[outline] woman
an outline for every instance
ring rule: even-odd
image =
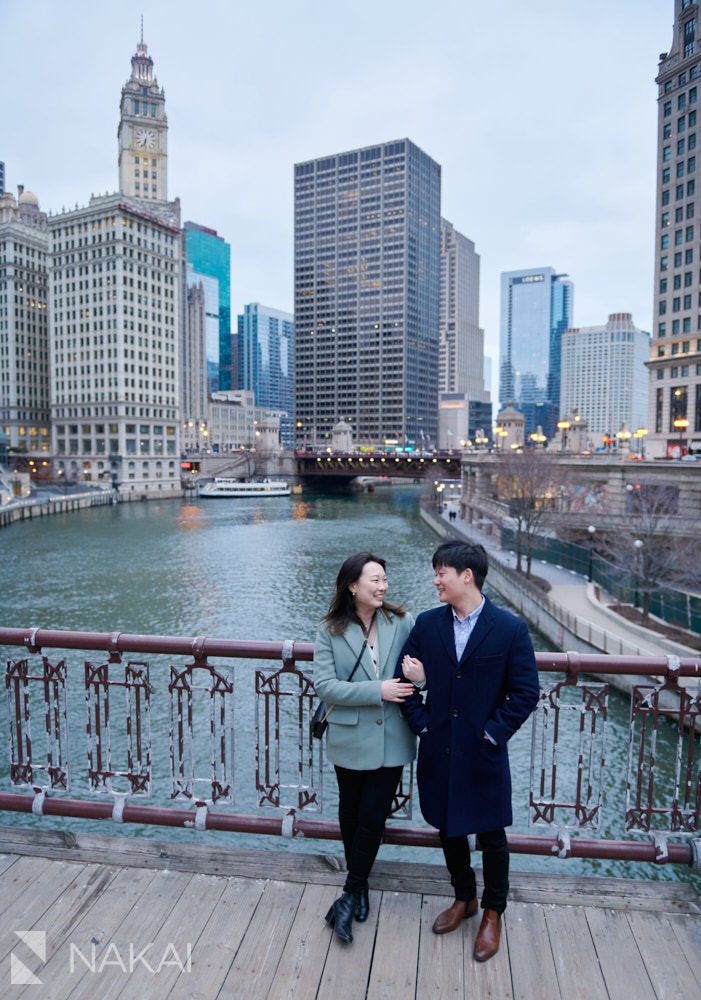
[[[393,677],[396,662],[414,622],[404,609],[384,600],[388,587],[384,560],[366,551],[346,558],[338,574],[335,595],[315,639],[314,678],[316,692],[333,708],[328,717],[327,756],[335,766],[339,791],[339,817],[348,873],[342,895],[334,903],[325,918],[342,941],[352,942],[351,920],[365,921],[368,914],[368,878],[383,836],[385,824],[404,766],[416,756],[416,740],[399,712],[399,705],[414,689],[413,684]]]

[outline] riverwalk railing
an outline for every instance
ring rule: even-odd
[[[302,642],[260,642],[131,634],[0,628],[0,645],[7,647],[5,675],[8,760],[0,793],[0,810],[166,826],[340,840],[338,823],[310,817],[323,807],[323,745],[309,736],[309,720],[314,708],[313,644]],[[546,835],[509,834],[510,850],[518,853],[690,864],[701,870],[701,751],[696,730],[701,716],[701,659],[565,653],[537,653],[542,693],[532,720],[529,808],[529,826],[545,828]],[[623,829],[639,837],[614,840],[579,836],[600,831],[605,789],[612,779],[606,754],[610,687],[596,675],[633,675],[626,754],[619,753],[613,768],[627,767]],[[385,833],[387,843],[438,847],[438,834],[429,828],[392,822]],[[394,805],[393,819],[412,819],[414,774],[407,768]],[[187,805],[146,804],[154,792],[154,769],[160,770],[169,800]],[[236,805],[240,783],[248,794],[255,788],[255,811],[247,813],[221,809]],[[679,685],[680,678],[696,679],[697,684]]]

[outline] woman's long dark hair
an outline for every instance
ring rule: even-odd
[[[351,622],[362,625],[356,612],[355,605],[350,588],[360,577],[364,567],[367,563],[376,562],[386,571],[386,561],[368,552],[361,552],[350,556],[345,560],[340,569],[336,581],[336,590],[327,614],[323,619],[328,625],[328,630],[331,634],[340,635],[344,633]],[[403,606],[384,601],[380,609],[388,621],[393,613],[403,618],[406,612]]]

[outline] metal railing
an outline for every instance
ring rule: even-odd
[[[323,806],[323,746],[309,736],[308,722],[314,706],[313,644],[301,642],[255,642],[166,636],[0,628],[0,644],[8,648],[5,669],[9,765],[0,799],[0,810],[123,822],[340,840],[338,823],[308,817]],[[545,828],[546,835],[509,834],[510,850],[518,853],[701,865],[701,754],[695,728],[701,717],[701,685],[679,685],[680,677],[701,679],[701,659],[540,652],[535,656],[544,687],[532,723],[528,825]],[[600,830],[607,770],[608,683],[590,679],[598,675],[634,675],[626,756],[614,765],[627,768],[623,829],[644,839],[600,839],[578,836]],[[436,830],[391,822],[384,837],[388,843],[438,847]],[[236,805],[236,784],[245,778],[245,752],[255,774],[255,812],[223,811],[222,805]],[[143,804],[154,794],[154,768],[168,760],[168,799],[184,801],[188,807]],[[393,816],[412,819],[413,771],[407,768],[394,804]],[[85,712],[85,750],[73,725],[82,700]],[[69,663],[64,651],[89,653],[81,665]],[[255,732],[245,731],[253,710]],[[71,794],[82,782],[82,798]]]

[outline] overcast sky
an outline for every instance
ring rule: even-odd
[[[498,358],[499,274],[503,270],[550,265],[575,280],[575,326],[603,323],[610,312],[630,311],[639,326],[651,329],[654,221],[657,62],[672,40],[674,0],[499,0],[199,0],[119,0],[0,0],[0,160],[5,160],[7,187],[21,183],[38,195],[42,209],[56,211],[117,187],[117,131],[120,90],[128,77],[143,10],[145,39],[166,97],[169,126],[169,197],[180,196],[184,217],[217,229],[232,245],[232,310],[250,301],[293,310],[293,163],[297,161],[407,136],[443,165],[442,214],[474,242],[482,260],[481,315],[489,355]]]

